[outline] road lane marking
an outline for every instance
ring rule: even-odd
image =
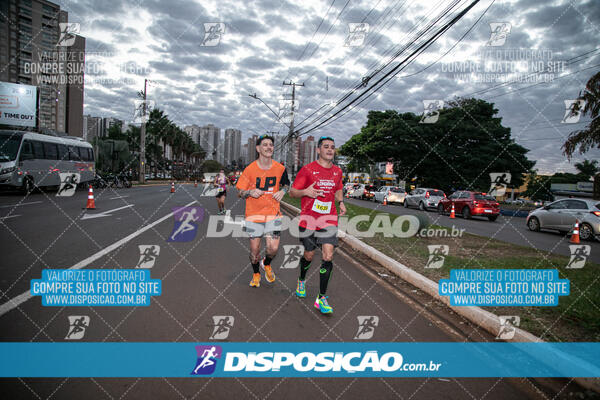
[[[30,202],[17,204],[9,205],[4,205],[0,206],[0,208],[4,208],[15,207],[26,205],[42,203],[42,201],[37,201],[33,202]]]
[[[94,214],[85,214],[79,219],[83,220],[110,216],[112,215],[111,213],[116,211],[134,206],[134,204],[128,204],[128,205],[98,213]]]
[[[20,215],[9,215],[11,216],[0,217],[0,221],[1,220],[12,218],[22,216]]]
[[[121,199],[129,197],[130,196],[118,196],[116,197],[110,198],[110,200],[119,199]]]
[[[118,248],[137,236],[159,224],[174,215],[172,212],[131,234],[108,246],[91,256],[83,260],[67,269],[81,269],[85,267],[114,250]],[[0,306],[0,317],[33,297],[29,289],[27,291],[13,298]],[[198,201],[194,200],[183,207],[187,207],[197,202]]]

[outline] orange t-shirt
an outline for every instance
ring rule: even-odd
[[[279,191],[281,187],[290,183],[285,167],[281,164],[273,160],[270,168],[267,170],[262,169],[258,164],[258,160],[257,160],[248,165],[239,178],[236,187],[239,190],[251,190],[257,188],[266,192],[258,198],[248,197],[246,200],[246,205],[245,216],[246,220],[254,222],[266,222],[281,217],[280,208],[280,203],[272,198],[273,194]]]

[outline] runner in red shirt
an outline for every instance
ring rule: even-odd
[[[321,137],[318,142],[317,150],[318,160],[303,166],[298,173],[290,191],[290,197],[301,197],[301,212],[299,226],[301,236],[300,240],[304,247],[304,253],[300,263],[300,275],[296,291],[298,297],[306,297],[305,278],[317,246],[321,247],[322,255],[322,262],[320,270],[320,289],[314,305],[318,309],[325,314],[332,313],[333,309],[327,302],[326,292],[333,265],[332,261],[334,249],[338,245],[337,232],[337,213],[335,201],[339,202],[340,216],[346,213],[343,197],[342,173],[341,169],[333,164],[335,149],[334,139],[330,137]]]

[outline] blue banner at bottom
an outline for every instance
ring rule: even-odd
[[[0,343],[0,377],[393,377],[600,377],[600,343],[371,343],[367,342],[337,343],[233,343],[225,342],[203,343],[88,343]]]

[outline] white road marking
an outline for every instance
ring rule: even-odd
[[[36,201],[34,202],[30,202],[17,204],[9,205],[4,205],[0,206],[0,208],[4,208],[15,207],[27,205],[34,204],[42,203],[42,201]]]
[[[85,267],[126,243],[137,236],[159,224],[172,216],[174,212],[172,212],[131,234],[110,245],[91,256],[83,260],[68,269],[81,269]],[[13,298],[0,306],[0,317],[21,304],[33,297],[29,289],[27,291]],[[188,204],[183,207],[191,206],[192,204],[196,203],[196,199]]]
[[[110,200],[119,199],[126,198],[130,196],[118,196],[116,197],[110,198]]]
[[[0,217],[0,221],[1,220],[12,218],[22,216],[20,215],[9,215],[11,216]]]
[[[92,214],[85,214],[81,217],[81,221],[82,220],[105,217],[113,215],[111,213],[116,211],[134,206],[134,204],[130,204],[128,205],[110,210],[105,211],[100,213]]]

